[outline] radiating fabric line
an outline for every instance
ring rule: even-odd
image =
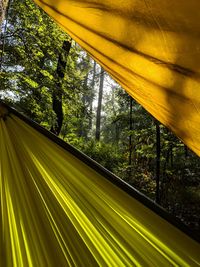
[[[0,131],[0,167],[1,175],[0,180],[1,218],[1,229],[0,266],[10,267],[45,266],[200,266],[200,257],[199,253],[200,245],[113,184],[93,169],[37,131],[14,115],[10,115],[5,121],[1,118]]]
[[[200,83],[200,41],[200,23],[198,10],[200,9],[200,4],[199,0],[186,1],[150,0],[151,1],[139,0],[117,1],[109,0],[33,0],[42,8],[67,32],[95,59],[109,72],[114,79],[122,85],[125,90],[156,118],[169,128],[190,147],[193,151],[200,155],[200,131],[199,127],[200,113],[200,93],[199,89]]]
[[[42,159],[42,157],[40,160],[41,163]],[[101,249],[104,250],[104,248]],[[81,204],[80,202],[79,205]],[[46,150],[46,149],[45,148],[45,150]],[[52,153],[52,152],[51,151],[51,153]],[[66,166],[65,165],[65,167],[66,167]],[[74,170],[73,169],[73,171],[74,171]],[[80,195],[80,192],[79,193]]]
[[[26,229],[30,234],[32,233],[32,240],[33,244],[39,248],[35,252],[35,248],[31,246],[29,249],[32,254],[32,260],[38,259],[38,262],[33,261],[33,266],[56,266],[56,264],[60,263],[60,266],[65,266],[66,262],[66,258],[62,254],[62,249],[60,252],[60,248],[62,244],[62,237],[59,231],[64,229],[58,229],[58,230],[54,228],[60,225],[54,225],[54,217],[56,215],[56,210],[54,210],[54,216],[49,211],[52,204],[59,210],[59,205],[57,205],[56,200],[51,195],[51,193],[48,187],[45,187],[46,195],[44,192],[42,197],[44,202],[45,194],[48,202],[48,198],[51,198],[51,202],[49,204],[50,207],[46,207],[46,203],[42,203],[42,202],[36,195],[35,201],[37,204],[39,209],[35,210],[34,216],[38,216],[39,222],[37,222]],[[82,251],[83,256],[81,257],[87,265],[88,254],[84,259],[84,255],[87,251],[83,251],[80,245],[82,243],[76,232],[70,224],[69,222],[65,221],[65,226],[70,230],[69,237],[65,239],[65,242],[68,241],[70,249],[69,254],[74,251],[74,255],[68,257],[68,262],[71,262],[68,266],[81,266],[82,263],[78,260],[78,254]],[[29,165],[30,174],[25,176],[24,178],[30,178],[29,175],[34,177],[35,175],[39,180],[40,173],[30,164],[26,161],[27,162],[26,166]],[[33,198],[35,193],[36,192],[32,191],[34,184],[29,184],[30,197]],[[23,158],[23,153],[20,149],[23,144],[19,144],[19,156]],[[75,244],[71,243],[74,237],[79,243],[74,242]],[[41,182],[39,187],[40,187],[38,191],[43,190]],[[28,220],[34,219],[29,216],[24,218]],[[16,264],[16,266],[27,266],[25,262],[24,265],[20,264]],[[45,205],[45,209],[40,212],[41,207]],[[29,158],[24,158],[24,160],[31,160],[31,154]],[[67,254],[67,247],[64,247],[65,254]],[[59,243],[58,249],[55,245],[58,241]],[[76,260],[74,260],[72,256],[77,255]],[[46,254],[47,246],[49,250],[47,256]],[[17,194],[20,194],[28,190],[24,190]],[[58,213],[60,217],[62,213],[62,210]],[[88,263],[93,263],[92,258]],[[62,218],[59,218],[59,221],[62,222]],[[26,202],[26,203],[30,203],[30,199]],[[30,206],[30,210],[35,207]],[[25,169],[22,170],[26,171],[26,168]],[[70,257],[72,258],[70,261]],[[31,223],[31,221],[28,222]],[[84,246],[84,244],[81,245]],[[39,252],[39,254],[36,253]]]

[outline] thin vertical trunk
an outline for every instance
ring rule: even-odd
[[[188,148],[185,144],[184,147],[185,155],[185,159],[189,158],[188,157]]]
[[[111,103],[113,115],[116,119],[117,113],[116,115],[115,104],[115,90],[112,86],[112,94]],[[114,141],[117,145],[119,142],[119,134],[120,134],[119,130],[119,126],[117,120],[114,125],[115,133],[115,139]]]
[[[2,31],[1,30],[0,38],[1,44],[0,51],[1,49],[0,60],[0,72],[2,69],[4,57],[5,41],[5,37],[7,29],[8,21],[9,9],[11,1],[12,0],[0,0],[0,27]],[[5,17],[6,20],[3,28],[1,27]]]
[[[8,0],[0,0],[0,25],[1,27],[1,23],[3,22],[5,16],[8,3]]]
[[[170,145],[170,158],[171,168],[173,168],[173,147],[171,143]]]
[[[83,106],[81,117],[80,126],[79,135],[80,137],[84,137],[87,138],[87,134],[84,127],[84,121],[86,117],[87,110],[86,106],[88,102],[88,94],[87,96],[85,92],[82,98],[82,102]],[[88,72],[86,76],[85,75],[84,84],[84,89],[85,87],[84,91],[87,92],[88,90],[86,89],[88,84]]]
[[[132,132],[131,132],[133,129],[133,121],[132,114],[133,104],[133,100],[131,96],[130,98],[130,103],[129,118],[129,128],[130,132],[129,137],[129,167],[132,163]]]
[[[92,121],[93,105],[93,94],[95,85],[96,69],[96,63],[94,60],[93,69],[93,73],[91,87],[90,98],[89,102],[90,100],[89,111],[89,130],[93,129],[92,128]]]
[[[158,121],[156,121],[156,201],[159,205],[160,201],[160,126]]]
[[[101,117],[102,101],[103,93],[104,77],[104,70],[101,66],[100,82],[99,88],[98,101],[97,111],[96,126],[96,141],[100,141],[100,135],[101,121]]]
[[[58,77],[58,81],[56,85],[57,85],[53,91],[52,96],[53,111],[55,112],[56,116],[56,123],[51,128],[51,130],[54,134],[59,135],[62,125],[63,119],[62,100],[63,93],[62,86],[62,81],[64,77],[65,73],[66,66],[67,62],[67,58],[71,47],[71,42],[67,41],[64,41],[63,43],[62,50],[59,56],[58,61],[57,68],[56,72]]]

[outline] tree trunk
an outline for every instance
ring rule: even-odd
[[[6,10],[8,4],[8,0],[0,0],[0,27],[3,21],[5,16]]]
[[[51,128],[51,132],[52,132],[57,135],[59,135],[62,125],[63,119],[62,100],[63,91],[62,88],[62,81],[64,77],[67,62],[67,58],[71,47],[71,42],[67,41],[64,41],[63,43],[62,50],[59,56],[58,61],[57,68],[56,72],[58,77],[58,81],[54,90],[53,89],[52,97],[53,111],[55,112],[56,116],[56,122]]]
[[[93,73],[91,87],[90,98],[89,102],[90,100],[89,109],[89,130],[93,129],[92,128],[92,121],[93,105],[93,99],[95,83],[96,71],[96,63],[94,60],[93,69]]]
[[[101,116],[102,102],[103,92],[104,76],[104,70],[101,66],[100,82],[99,88],[98,101],[97,111],[96,126],[96,141],[100,141],[100,134],[101,120]]]
[[[129,128],[130,132],[129,137],[129,167],[132,163],[132,132],[131,132],[133,129],[133,121],[132,114],[133,104],[133,100],[131,96],[130,98],[130,104],[129,119]]]
[[[171,143],[170,145],[170,158],[171,168],[173,168],[173,147]]]
[[[188,148],[185,144],[184,147],[185,155],[185,159],[189,158],[188,157]]]
[[[160,126],[158,121],[156,121],[156,201],[159,205],[160,201]]]
[[[0,27],[2,31],[1,32],[0,37],[1,41],[1,45],[0,50],[1,48],[0,61],[0,72],[1,72],[3,64],[4,55],[5,43],[5,37],[7,29],[8,21],[8,15],[10,3],[10,1],[6,0],[0,0]],[[3,27],[2,28],[2,23],[3,23],[5,16],[6,18],[6,22],[5,22]],[[7,10],[7,15],[6,12],[6,8]]]
[[[115,136],[113,141],[118,145],[119,143],[120,130],[119,126],[118,121],[115,121],[114,126]],[[115,87],[114,89],[111,85],[112,90],[112,94],[111,101],[112,110],[114,118],[118,117],[117,116],[116,110],[115,107]]]
[[[82,102],[83,106],[82,111],[80,116],[81,116],[79,132],[79,137],[83,137],[87,139],[87,134],[86,130],[84,126],[84,122],[86,118],[87,112],[88,95],[85,93],[89,91],[87,90],[88,82],[88,72],[86,76],[85,75],[84,84],[84,92],[85,92],[83,96],[82,97]]]

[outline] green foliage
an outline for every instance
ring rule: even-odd
[[[59,78],[56,72],[58,58],[62,51],[62,45],[64,40],[70,40],[70,37],[65,34],[51,19],[30,0],[17,0],[11,2],[8,28],[5,38],[5,50],[3,60],[3,71],[1,79],[2,86],[1,91],[4,98],[12,96],[16,106],[21,108],[28,116],[44,125],[49,125],[49,129],[55,120],[55,115],[52,109],[52,92],[58,85]],[[60,83],[63,91],[63,99],[65,103],[65,116],[72,116],[74,110],[74,106],[81,106],[80,94],[84,91],[83,81],[89,67],[82,64],[79,57],[79,53],[83,59],[87,55],[73,42],[67,64],[67,71],[65,77]]]
[[[86,144],[82,144],[82,148],[80,145],[81,150],[86,154],[109,170],[113,172],[116,171],[117,168],[119,163],[123,161],[123,157],[118,153],[117,147],[114,146],[110,144],[107,144],[100,142],[91,141]]]

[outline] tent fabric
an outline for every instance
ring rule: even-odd
[[[168,127],[194,151],[200,156],[200,130],[199,126],[200,116],[200,28],[200,21],[199,16],[200,4],[200,0],[181,0],[177,1],[161,0],[128,0],[124,1],[120,0],[43,0],[33,0],[42,8],[75,40],[109,73],[127,92],[158,120]]]
[[[47,266],[150,266],[200,266],[200,244],[195,241],[152,211],[108,180],[101,174],[45,136],[14,114],[4,113],[0,120],[0,205],[1,209],[0,232],[0,266],[8,267]]]

